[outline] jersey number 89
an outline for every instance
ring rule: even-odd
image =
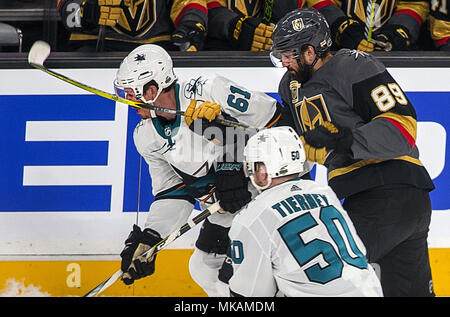
[[[380,111],[385,112],[389,110],[395,106],[397,102],[402,105],[407,105],[408,101],[406,97],[401,89],[398,84],[394,83],[390,83],[386,85],[380,85],[371,91],[371,95],[372,99],[376,104]]]

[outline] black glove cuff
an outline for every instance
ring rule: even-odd
[[[223,162],[218,164],[216,171],[216,196],[220,202],[220,206],[225,210],[231,213],[235,213],[248,203],[251,199],[251,194],[248,190],[248,178],[244,174],[241,163],[233,162]]]
[[[131,264],[133,255],[138,246],[140,241],[140,237],[142,234],[142,232],[139,226],[135,225],[133,225],[133,229],[125,241],[125,246],[123,250],[121,251],[120,256],[122,258],[121,265],[121,269],[125,272]]]
[[[155,245],[162,240],[162,239],[159,233],[154,230],[149,228],[145,228],[142,232],[139,242],[151,246],[151,247]]]
[[[234,50],[243,50],[247,51],[251,49],[253,41],[255,30],[261,22],[260,18],[247,17],[241,14],[234,18],[230,21],[229,30],[229,38],[231,45]]]
[[[350,149],[353,142],[353,134],[350,128],[340,128],[340,134],[341,134],[337,142],[335,152],[341,154],[346,154],[351,153],[351,149]]]
[[[383,42],[388,42],[392,44],[392,50],[409,50],[410,46],[410,38],[411,38],[409,30],[405,27],[401,25],[393,24],[386,24],[375,34],[375,38]],[[403,36],[406,35],[406,37]]]
[[[364,29],[361,23],[357,20],[344,16],[337,19],[330,28],[333,41],[338,47],[351,48],[357,48],[359,44],[364,38]],[[344,30],[340,31],[338,30],[344,23],[348,23]]]
[[[440,46],[439,45],[439,50],[442,51],[450,51],[450,38],[446,43]]]

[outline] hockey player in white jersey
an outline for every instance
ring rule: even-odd
[[[311,180],[306,180],[299,178],[305,171],[305,155],[302,143],[294,130],[289,127],[273,127],[259,132],[249,139],[244,154],[246,172],[255,186],[261,193],[252,201],[234,218],[229,234],[231,241],[231,251],[234,272],[229,284],[231,295],[252,297],[285,296],[293,297],[314,296],[382,296],[381,285],[372,267],[368,263],[365,256],[366,250],[346,212],[335,194],[329,186],[319,184]]]
[[[185,223],[193,210],[197,200],[203,208],[219,199],[222,210],[229,211],[223,214],[214,214],[205,220],[197,241],[195,251],[191,257],[189,267],[191,275],[195,282],[201,286],[210,297],[224,295],[218,288],[228,292],[228,286],[221,281],[227,281],[226,276],[219,280],[218,273],[226,256],[226,252],[229,245],[228,230],[235,212],[251,200],[251,194],[248,189],[248,181],[243,172],[241,163],[237,160],[223,161],[225,144],[235,144],[230,139],[232,128],[227,128],[213,121],[219,114],[230,120],[234,119],[254,127],[268,127],[274,124],[280,116],[279,105],[276,100],[261,92],[251,91],[221,76],[203,77],[193,78],[185,82],[179,82],[173,71],[171,58],[167,52],[159,46],[148,44],[134,49],[121,63],[115,82],[116,94],[132,100],[141,101],[165,108],[185,112],[184,116],[138,108],[138,113],[143,120],[135,127],[134,140],[136,148],[148,164],[155,199],[151,204],[144,230],[135,225],[125,243],[125,247],[121,254],[122,262],[123,280],[127,285],[154,272],[155,258],[142,262],[135,258]]]

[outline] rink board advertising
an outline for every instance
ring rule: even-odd
[[[40,265],[51,265],[51,261],[63,261],[65,268],[61,278],[75,272],[79,261],[102,261],[114,272],[124,241],[137,218],[140,225],[144,224],[149,206],[153,199],[147,165],[139,156],[133,144],[133,130],[140,119],[134,110],[123,104],[117,103],[86,92],[37,70],[12,69],[0,71],[0,167],[2,177],[0,181],[0,261],[18,261],[25,266],[27,262],[42,261]],[[447,133],[450,129],[450,68],[390,68],[391,72],[412,102],[417,112],[418,124],[417,142],[421,159],[437,187],[431,194],[433,213],[429,239],[430,253],[439,250],[439,263],[450,265],[450,257],[447,252],[450,248],[450,171]],[[251,89],[263,91],[277,98],[277,87],[284,70],[275,68],[176,68],[175,72],[180,80],[215,73],[225,76]],[[59,73],[105,91],[113,93],[114,69],[58,69]],[[186,264],[183,272],[187,272],[187,262],[198,230],[194,230],[184,238],[177,240],[166,252],[168,257],[182,257]],[[326,183],[326,169],[317,166],[312,172],[317,181]],[[200,289],[193,295],[188,291],[187,296],[203,296]],[[0,289],[5,286],[4,276],[0,276]],[[193,283],[189,276],[183,277],[187,283]],[[93,283],[102,281],[92,278]]]

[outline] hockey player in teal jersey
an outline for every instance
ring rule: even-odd
[[[275,127],[261,131],[250,138],[244,150],[245,168],[253,184],[261,193],[245,207],[234,219],[230,230],[231,252],[233,263],[233,276],[230,280],[230,289],[233,296],[260,297],[286,296],[291,297],[322,296],[382,296],[382,292],[380,282],[373,268],[369,265],[365,256],[365,247],[358,236],[352,223],[332,189],[311,180],[300,179],[302,175],[308,172],[306,158],[302,143],[296,132],[290,127]]]
[[[355,50],[343,49],[333,55],[330,51],[331,44],[330,29],[324,17],[314,8],[295,10],[287,15],[275,26],[271,56],[276,65],[288,68],[279,85],[279,92],[285,106],[281,124],[292,125],[302,136],[307,158],[328,168],[328,182],[340,199],[344,199],[344,205],[368,251],[367,257],[371,263],[377,263],[381,269],[381,282],[385,296],[434,296],[427,246],[427,237],[431,215],[431,204],[429,193],[434,187],[432,180],[419,158],[419,152],[416,145],[417,119],[414,108],[404,92],[382,63],[370,54]]]

